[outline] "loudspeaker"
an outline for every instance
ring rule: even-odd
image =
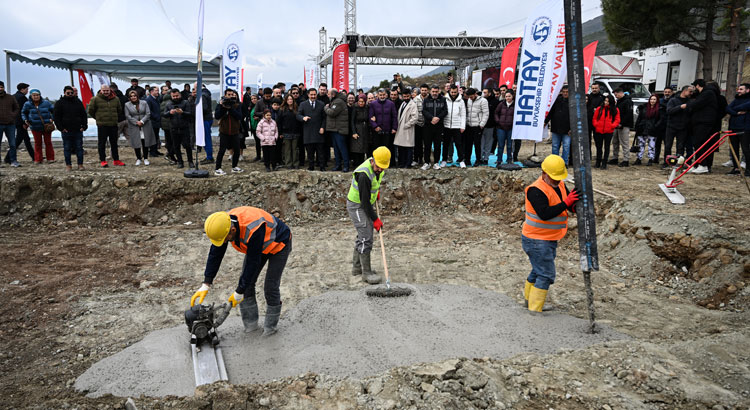
[[[357,48],[357,36],[348,36],[349,51],[352,52],[356,52]]]

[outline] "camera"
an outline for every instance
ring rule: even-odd
[[[222,105],[228,108],[230,108],[236,104],[237,104],[237,98],[233,97],[231,98],[226,98],[222,99]]]

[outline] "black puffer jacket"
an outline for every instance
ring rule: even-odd
[[[423,100],[423,113],[425,126],[438,126],[442,127],[442,120],[448,115],[447,106],[445,98],[441,95],[433,99],[431,95]],[[434,125],[431,122],[434,117],[438,117],[440,121]]]
[[[616,106],[619,110],[621,120],[619,128],[631,128],[634,126],[633,103],[631,97],[626,94],[623,97],[617,100]]]
[[[194,106],[184,99],[180,99],[179,101],[172,100],[167,102],[164,113],[162,111],[162,116],[169,119],[172,132],[188,133],[193,123],[193,110]],[[171,114],[170,111],[177,108],[182,109],[182,113]]]
[[[569,100],[560,96],[558,97],[552,106],[545,122],[551,123],[550,128],[550,132],[557,134],[567,134],[570,130]]]
[[[707,86],[703,88],[703,90],[697,94],[695,98],[691,100],[687,103],[687,108],[690,114],[690,120],[692,125],[701,124],[715,124],[718,116],[718,100],[714,90]]]
[[[302,133],[302,124],[296,119],[296,112],[289,109],[281,109],[279,113],[277,120],[279,127],[279,134],[285,139],[292,139],[295,137],[301,137]]]
[[[647,117],[648,103],[643,103],[638,108],[638,116],[635,129],[636,135],[643,136],[657,136],[662,127],[663,119],[663,113],[659,105],[657,105],[656,115],[651,118]]]
[[[686,104],[688,100],[682,98],[678,95],[674,95],[667,103],[667,127],[671,130],[683,130],[687,128],[690,122],[689,114],[687,109],[682,109],[680,105]]]
[[[57,129],[61,131],[66,130],[69,132],[78,132],[82,129],[87,129],[87,114],[82,102],[78,97],[72,96],[62,96],[56,103],[54,107],[54,122]]]

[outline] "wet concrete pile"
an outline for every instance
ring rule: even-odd
[[[562,348],[575,349],[626,337],[606,327],[596,335],[585,334],[587,322],[564,314],[551,312],[534,316],[510,298],[494,292],[463,286],[439,285],[417,285],[413,296],[402,298],[370,298],[362,290],[329,292],[303,301],[282,316],[279,333],[269,338],[245,333],[238,316],[231,317],[220,330],[225,361],[230,382],[236,384],[265,383],[277,379],[312,372],[338,377],[365,378],[398,366],[463,357],[507,358],[522,353],[552,354]],[[188,396],[194,393],[194,382],[187,331],[183,325],[150,333],[139,343],[97,363],[77,379],[75,388],[96,397],[110,393],[117,396]]]

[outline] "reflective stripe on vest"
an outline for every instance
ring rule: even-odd
[[[370,201],[373,205],[376,201],[384,171],[377,175],[372,168],[371,158],[369,158],[356,168],[352,174],[352,181],[350,185],[350,189],[348,194],[347,199],[355,203],[360,203],[360,196],[358,183],[355,177],[357,173],[364,172],[367,176],[371,183],[371,194]]]
[[[238,246],[234,241],[232,244],[237,250],[243,253],[247,253],[247,248],[249,240],[258,228],[265,223],[265,227],[264,242],[262,248],[262,254],[276,254],[285,247],[285,243],[276,242],[277,224],[274,216],[260,209],[252,207],[241,207],[230,210],[230,215],[235,216],[240,227],[239,237],[241,242]]]
[[[560,215],[545,221],[540,218],[535,212],[527,196],[525,199],[525,219],[522,230],[522,234],[527,237],[533,239],[555,241],[562,239],[565,235],[567,231],[567,225],[568,215],[567,210],[562,212]],[[528,188],[535,187],[539,189],[546,195],[550,206],[554,206],[563,202],[560,197],[551,186],[545,183],[540,176],[533,184],[526,188],[526,194],[528,194]],[[567,190],[563,182],[559,186],[563,198],[567,198]]]

